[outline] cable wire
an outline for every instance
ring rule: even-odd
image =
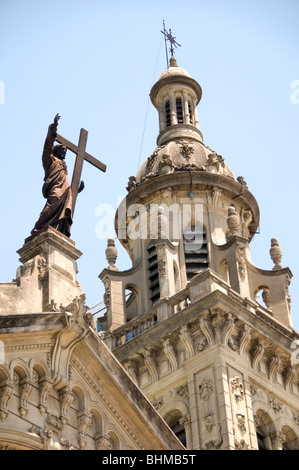
[[[146,110],[144,123],[142,135],[141,144],[138,161],[137,165],[136,174],[137,174],[139,167],[141,157],[143,146],[145,133],[147,121],[150,98],[150,94],[148,97]],[[163,37],[161,37],[161,39],[158,53],[154,70],[151,86],[151,88],[153,84],[155,79],[157,67],[161,49],[162,44],[163,40]]]

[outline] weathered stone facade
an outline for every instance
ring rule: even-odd
[[[102,450],[183,449],[180,443],[104,343],[97,332],[96,324],[85,303],[85,297],[76,278],[77,270],[76,260],[80,254],[73,242],[50,227],[38,236],[28,240],[20,251],[22,266],[18,269],[16,281],[0,285],[0,450],[77,450]]]
[[[259,225],[259,208],[243,177],[235,177],[220,155],[205,145],[199,128],[196,107],[201,97],[200,85],[172,59],[169,66],[152,88],[151,99],[159,114],[160,131],[157,141],[158,147],[141,167],[136,177],[130,177],[127,197],[121,204],[116,215],[116,233],[132,260],[132,269],[118,271],[115,265],[116,252],[111,266],[101,272],[100,277],[106,289],[105,300],[108,313],[100,320],[104,340],[169,425],[189,449],[281,449],[299,449],[299,443],[299,335],[292,327],[290,295],[288,289],[292,276],[291,270],[281,267],[281,251],[277,239],[272,238],[270,254],[274,264],[273,270],[262,270],[250,262],[250,243]]]

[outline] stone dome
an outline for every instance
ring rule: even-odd
[[[219,155],[213,150],[202,143],[198,141],[184,139],[171,141],[164,145],[159,146],[148,159],[144,162],[139,171],[136,178],[136,183],[140,184],[147,180],[158,176],[186,170],[199,171],[205,171],[226,176],[235,179],[233,173],[225,163],[223,157]]]
[[[170,59],[170,66],[165,70],[160,75],[158,80],[161,80],[165,78],[170,77],[177,75],[192,78],[190,74],[181,67],[177,65],[177,63],[175,57],[172,56]]]
[[[201,97],[201,87],[186,71],[177,65],[176,59],[172,56],[170,60],[170,66],[164,70],[152,88],[150,95],[152,102],[159,113],[160,132],[157,139],[158,146],[142,165],[136,177],[131,175],[127,188],[129,192],[144,182],[158,176],[184,171],[202,171],[225,176],[235,179],[233,173],[225,163],[223,157],[204,144],[202,135],[199,129],[196,107]]]

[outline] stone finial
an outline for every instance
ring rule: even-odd
[[[238,175],[237,180],[241,185],[245,186],[245,188],[248,188],[246,181],[245,181],[243,176],[239,176]]]
[[[282,255],[282,251],[279,245],[278,240],[277,238],[272,238],[271,241],[270,256],[275,265],[273,268],[273,270],[283,269],[280,263],[281,261]]]
[[[107,247],[105,251],[106,258],[108,262],[109,266],[109,269],[113,269],[116,270],[115,264],[117,257],[117,249],[115,246],[115,242],[113,238],[109,238],[108,240]]]
[[[231,205],[228,209],[228,213],[227,224],[233,236],[237,234],[239,230],[240,224],[240,219],[238,214],[237,213],[236,209],[232,206]]]
[[[169,63],[170,63],[169,66],[172,67],[177,67],[177,62],[175,57],[173,56],[171,56]]]

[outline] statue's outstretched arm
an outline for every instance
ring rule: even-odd
[[[59,114],[56,114],[53,123],[49,125],[48,132],[44,145],[42,160],[44,169],[46,169],[49,165],[50,156],[51,156],[53,149],[53,145],[55,141],[57,134],[58,121],[60,118]]]

